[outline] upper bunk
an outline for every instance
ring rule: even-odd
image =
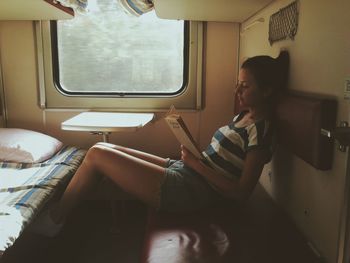
[[[217,21],[236,22],[241,23],[271,3],[273,0],[189,0],[180,0],[176,1],[168,0],[152,0],[154,6],[155,12],[159,18],[168,19],[176,19],[200,21]],[[67,3],[72,3],[75,1],[57,0],[4,0],[0,2],[0,20],[55,20],[70,19],[74,17],[74,12],[72,8],[66,7]],[[126,1],[130,4],[145,1],[143,0]],[[86,1],[75,0],[78,4]],[[122,2],[124,0],[117,0]]]
[[[74,17],[74,13],[73,9],[62,5],[59,1],[53,0],[4,0],[0,2],[0,20],[55,20],[70,19]]]

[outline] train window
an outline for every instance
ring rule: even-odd
[[[54,77],[58,86],[64,94],[120,94],[124,95],[143,94],[176,94],[185,86],[187,78],[184,68],[186,64],[188,41],[185,24],[183,20],[166,20],[157,18],[153,11],[138,17],[128,15],[113,2],[100,0],[96,9],[90,11],[89,15],[79,16],[75,19],[58,21],[55,25],[54,30],[56,34],[55,65]]]
[[[166,109],[171,105],[186,109],[197,109],[201,107],[201,96],[202,26],[201,22],[192,22],[177,20],[166,20],[157,18],[153,11],[140,17],[133,17],[127,14],[112,2],[100,0],[92,8],[88,15],[78,15],[74,19],[51,22],[38,22],[37,29],[42,40],[39,44],[39,54],[43,53],[43,84],[41,90],[40,103],[43,108],[102,108],[148,110]]]

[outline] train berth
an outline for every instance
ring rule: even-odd
[[[56,139],[47,135],[32,131],[20,129],[5,129],[0,130],[1,136],[1,150],[0,175],[0,256],[5,252],[7,248],[11,247],[20,235],[35,219],[42,210],[45,205],[58,193],[63,190],[79,166],[85,154],[85,151],[76,147],[68,146],[64,146]],[[7,143],[3,142],[6,138]]]

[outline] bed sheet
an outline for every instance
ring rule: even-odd
[[[8,247],[12,246],[24,229],[30,223],[43,207],[59,189],[64,187],[72,177],[84,158],[86,151],[75,147],[65,146],[49,160],[44,162],[31,164],[21,163],[0,162],[0,257]]]

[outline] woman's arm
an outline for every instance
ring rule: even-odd
[[[253,190],[260,176],[266,160],[266,152],[262,149],[255,149],[248,152],[245,159],[244,166],[241,177],[237,180],[232,180],[225,177],[219,174],[214,170],[202,162],[191,154],[186,148],[182,146],[182,159],[186,165],[190,167],[203,176],[208,182],[216,187],[224,196],[237,200],[242,201],[248,198]]]

